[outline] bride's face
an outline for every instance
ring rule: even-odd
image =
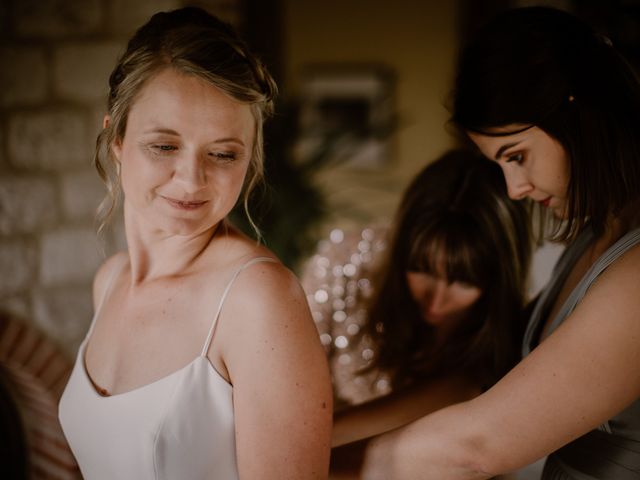
[[[167,68],[155,76],[144,86],[129,113],[124,137],[111,146],[121,166],[121,178],[125,199],[125,209],[134,219],[166,234],[189,235],[201,233],[216,226],[232,209],[240,194],[251,158],[255,136],[255,122],[249,106],[233,99],[203,79]]]

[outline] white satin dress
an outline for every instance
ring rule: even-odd
[[[257,257],[238,268],[227,285],[200,355],[184,367],[154,382],[124,393],[103,397],[96,390],[86,370],[84,353],[93,328],[93,324],[79,350],[74,368],[60,402],[59,415],[63,430],[86,480],[207,479],[233,480],[239,478],[236,459],[233,399],[233,387],[212,367],[207,355],[221,310],[230,288],[241,271],[258,262],[275,260],[265,257]],[[100,309],[100,305],[94,316],[94,323]]]

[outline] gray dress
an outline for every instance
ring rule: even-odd
[[[596,429],[588,433],[549,455],[542,476],[542,480],[640,480],[640,397],[624,410]],[[565,251],[556,265],[552,279],[542,293],[533,311],[524,337],[523,348],[524,357],[539,343],[541,330],[550,310],[573,266],[580,256],[596,237],[588,227],[579,236]],[[627,233],[613,245],[596,261],[571,293],[552,322],[546,336],[551,333],[568,317],[603,271],[629,249],[640,242],[640,227]],[[640,375],[640,364],[637,369]]]

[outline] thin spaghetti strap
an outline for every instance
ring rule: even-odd
[[[85,338],[88,339],[93,331],[96,320],[99,314],[106,299],[109,295],[113,287],[114,281],[117,275],[121,272],[124,267],[126,263],[126,256],[123,260],[113,267],[108,279],[105,287],[104,292],[97,306],[89,329],[87,333]]]
[[[233,284],[240,273],[245,269],[256,263],[263,262],[270,262],[277,263],[277,260],[269,257],[255,257],[239,267],[234,274],[228,283],[221,297],[218,308],[209,331],[203,348],[201,354],[202,357],[206,356],[211,345],[216,328],[224,303]]]

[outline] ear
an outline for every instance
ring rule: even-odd
[[[116,138],[111,145],[111,149],[115,156],[117,161],[120,162],[122,147],[120,138]],[[106,114],[103,119],[103,129],[108,128],[111,122],[111,118],[109,114]]]

